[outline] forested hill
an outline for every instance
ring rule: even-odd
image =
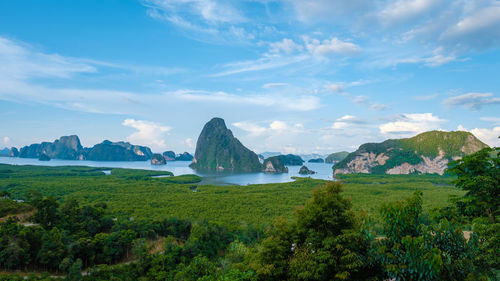
[[[468,132],[458,131],[454,132],[434,131],[429,131],[410,138],[396,139],[390,139],[380,143],[367,143],[360,146],[358,150],[350,154],[343,160],[336,164],[333,168],[334,174],[353,173],[403,174],[420,173],[432,173],[443,174],[449,162],[462,157],[468,155],[488,146],[479,140],[472,134]]]

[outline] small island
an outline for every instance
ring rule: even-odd
[[[263,172],[268,173],[288,173],[288,168],[284,165],[281,157],[277,156],[273,156],[268,158],[264,160],[263,165]]]
[[[321,158],[316,158],[318,159],[312,159],[308,160],[308,163],[325,163],[325,160]]]
[[[158,153],[154,153],[151,158],[151,165],[166,165],[166,160],[164,156]]]
[[[299,173],[299,174],[303,175],[307,175],[316,174],[316,172],[309,169],[304,165],[300,168]]]

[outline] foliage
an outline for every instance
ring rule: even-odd
[[[387,277],[397,280],[487,280],[488,271],[476,262],[479,246],[478,241],[473,237],[468,242],[464,237],[462,229],[445,220],[438,223],[427,226],[420,224],[419,219],[422,206],[422,193],[416,192],[412,197],[402,202],[398,202],[386,205],[381,209],[386,237],[376,242],[375,252],[372,253],[385,270]]]
[[[262,246],[257,255],[257,265],[255,269],[260,277],[265,280],[364,280],[366,272],[362,270],[363,266],[363,256],[368,252],[368,245],[363,235],[359,232],[356,218],[350,209],[351,205],[350,201],[339,196],[342,189],[340,182],[330,182],[325,187],[314,190],[312,199],[301,209],[297,210],[294,222],[290,224],[285,221],[277,221],[275,230],[263,241]]]
[[[174,176],[172,172],[166,171],[155,171],[151,170],[131,169],[126,169],[120,168],[118,169],[113,169],[111,170],[111,174],[120,178],[128,179],[133,180],[149,180],[151,177],[156,176]]]
[[[482,150],[451,163],[448,172],[458,177],[453,182],[457,187],[467,191],[464,199],[460,203],[459,209],[463,215],[474,217],[481,217],[485,212],[492,222],[496,222],[496,218],[500,213],[500,148],[491,149],[487,148]]]
[[[202,181],[202,178],[196,175],[190,174],[186,174],[188,175],[182,175],[174,177],[164,177],[158,178],[163,182],[168,183],[183,184],[198,183]]]
[[[0,198],[0,217],[4,217],[8,215],[12,215],[25,213],[29,212],[34,208],[31,206],[23,202],[18,202],[14,200],[7,198],[4,199]]]
[[[411,138],[406,138],[399,141],[402,148],[409,150],[413,150],[417,154],[433,158],[438,157],[440,148],[444,153],[446,158],[451,160],[452,156],[464,156],[486,147],[488,146],[479,140],[472,134],[464,131],[447,132],[443,131],[428,131],[430,132],[425,132]]]
[[[344,175],[339,183],[308,179],[299,179],[291,183],[243,186],[198,186],[196,194],[188,189],[193,185],[163,181],[182,177],[152,178],[128,178],[126,170],[107,176],[94,174],[85,168],[29,169],[13,166],[0,167],[0,172],[10,176],[0,179],[0,190],[8,190],[15,198],[35,188],[25,196],[38,211],[32,218],[40,225],[24,226],[13,216],[0,224],[0,267],[4,269],[26,269],[38,271],[64,272],[66,280],[189,280],[216,281],[239,280],[243,281],[272,280],[463,280],[495,280],[498,266],[499,225],[486,218],[475,219],[470,239],[465,237],[453,210],[441,211],[441,221],[430,221],[425,212],[435,207],[444,206],[448,194],[459,196],[466,193],[449,185],[453,178],[434,175],[391,176],[383,175]],[[0,280],[24,280],[22,276],[0,274]],[[276,217],[283,213],[286,218],[279,218],[262,233],[266,221]],[[26,277],[26,280],[52,280],[48,275]],[[363,208],[367,211],[362,222],[355,212]],[[176,214],[185,214],[185,209],[190,210],[187,220],[175,218]],[[415,195],[401,202],[386,203],[411,194]],[[161,212],[154,206],[155,202],[168,206]],[[293,207],[307,200],[306,204],[292,213]]]

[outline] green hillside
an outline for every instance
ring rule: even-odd
[[[351,153],[345,158],[334,166],[332,170],[343,169],[347,168],[349,163],[359,156],[366,153],[373,153],[377,155],[384,153],[388,158],[384,164],[373,166],[370,173],[379,174],[384,174],[387,170],[400,165],[405,162],[411,165],[415,165],[421,163],[423,155],[432,159],[439,156],[441,150],[443,158],[450,161],[455,157],[462,157],[472,153],[488,146],[482,142],[469,132],[457,131],[450,132],[440,131],[428,131],[410,138],[396,139],[390,139],[380,143],[367,143],[360,146],[355,152]]]
[[[333,153],[329,155],[325,158],[325,162],[327,163],[331,163],[343,160],[344,159],[349,155],[349,152],[345,151],[341,151],[343,152],[339,152]]]

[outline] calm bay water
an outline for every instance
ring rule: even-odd
[[[0,157],[0,163],[15,165],[29,165],[52,166],[83,166],[98,167],[121,168],[141,169],[161,171],[169,171],[176,175],[191,174],[195,174],[203,177],[202,184],[226,185],[233,184],[240,185],[289,182],[293,181],[292,177],[303,177],[297,173],[301,166],[288,166],[289,173],[281,174],[252,173],[212,174],[199,173],[189,167],[190,161],[168,161],[166,165],[156,166],[158,165],[151,165],[149,161],[86,161],[53,159],[49,161],[39,161],[38,159],[9,157]],[[332,164],[324,163],[304,163],[308,168],[318,173],[310,176],[313,178],[319,179],[332,180]]]

